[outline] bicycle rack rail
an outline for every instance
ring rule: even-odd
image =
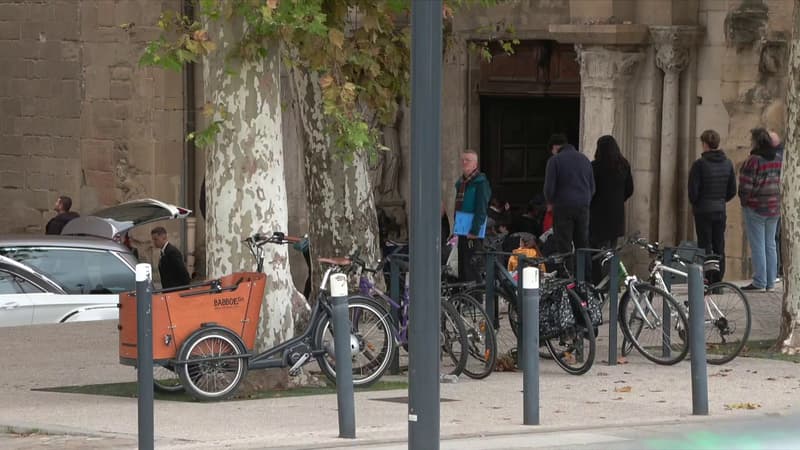
[[[615,366],[617,363],[617,349],[618,335],[617,335],[619,307],[619,255],[615,251],[610,262],[608,288],[609,306],[608,329],[609,338],[608,355],[608,366]],[[577,258],[576,281],[586,281],[587,256],[592,261],[595,255],[606,253],[608,249],[581,248],[576,250]]]

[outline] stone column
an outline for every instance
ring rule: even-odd
[[[689,65],[690,49],[694,42],[697,31],[696,27],[680,26],[655,26],[650,28],[656,51],[656,65],[664,72],[661,123],[661,145],[659,162],[658,241],[667,245],[677,244],[676,240],[679,214],[678,196],[679,188],[676,182],[678,178],[678,160],[681,156],[678,150],[680,126],[679,116],[680,74]]]
[[[601,135],[611,134],[616,138],[623,152],[628,157],[633,148],[633,128],[634,124],[632,83],[638,62],[644,58],[643,52],[629,51],[619,47],[575,44],[581,73],[581,131],[579,149],[592,159],[597,140]]]

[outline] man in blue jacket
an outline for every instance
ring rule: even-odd
[[[472,260],[474,253],[482,248],[482,240],[484,236],[480,231],[485,230],[488,207],[491,196],[491,190],[489,182],[485,175],[478,168],[478,155],[474,150],[468,149],[461,154],[462,175],[455,184],[456,190],[455,210],[457,215],[461,213],[472,215],[471,223],[467,224],[469,229],[454,229],[454,234],[458,234],[458,268],[460,281],[479,281],[479,273]]]
[[[590,203],[595,191],[594,177],[591,163],[587,157],[568,144],[566,137],[562,134],[554,134],[548,144],[548,148],[554,155],[547,161],[544,190],[545,198],[548,204],[552,206],[554,235],[557,252],[572,252],[574,243],[575,249],[588,247],[589,229]]]

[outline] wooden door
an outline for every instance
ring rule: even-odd
[[[509,202],[519,210],[523,211],[528,202],[542,192],[547,161],[550,155],[547,143],[553,133],[562,133],[566,135],[570,143],[577,147],[579,132],[580,109],[579,98],[530,97],[520,98],[481,97],[481,168],[488,176],[492,186],[493,197]]]

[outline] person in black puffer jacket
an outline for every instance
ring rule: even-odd
[[[688,182],[688,193],[694,216],[698,247],[704,249],[707,254],[712,254],[720,256],[720,277],[724,276],[725,268],[725,243],[724,234],[726,226],[726,203],[736,196],[736,176],[732,162],[719,147],[720,135],[715,130],[705,130],[700,137],[703,149],[701,157],[694,162],[690,170]]]

